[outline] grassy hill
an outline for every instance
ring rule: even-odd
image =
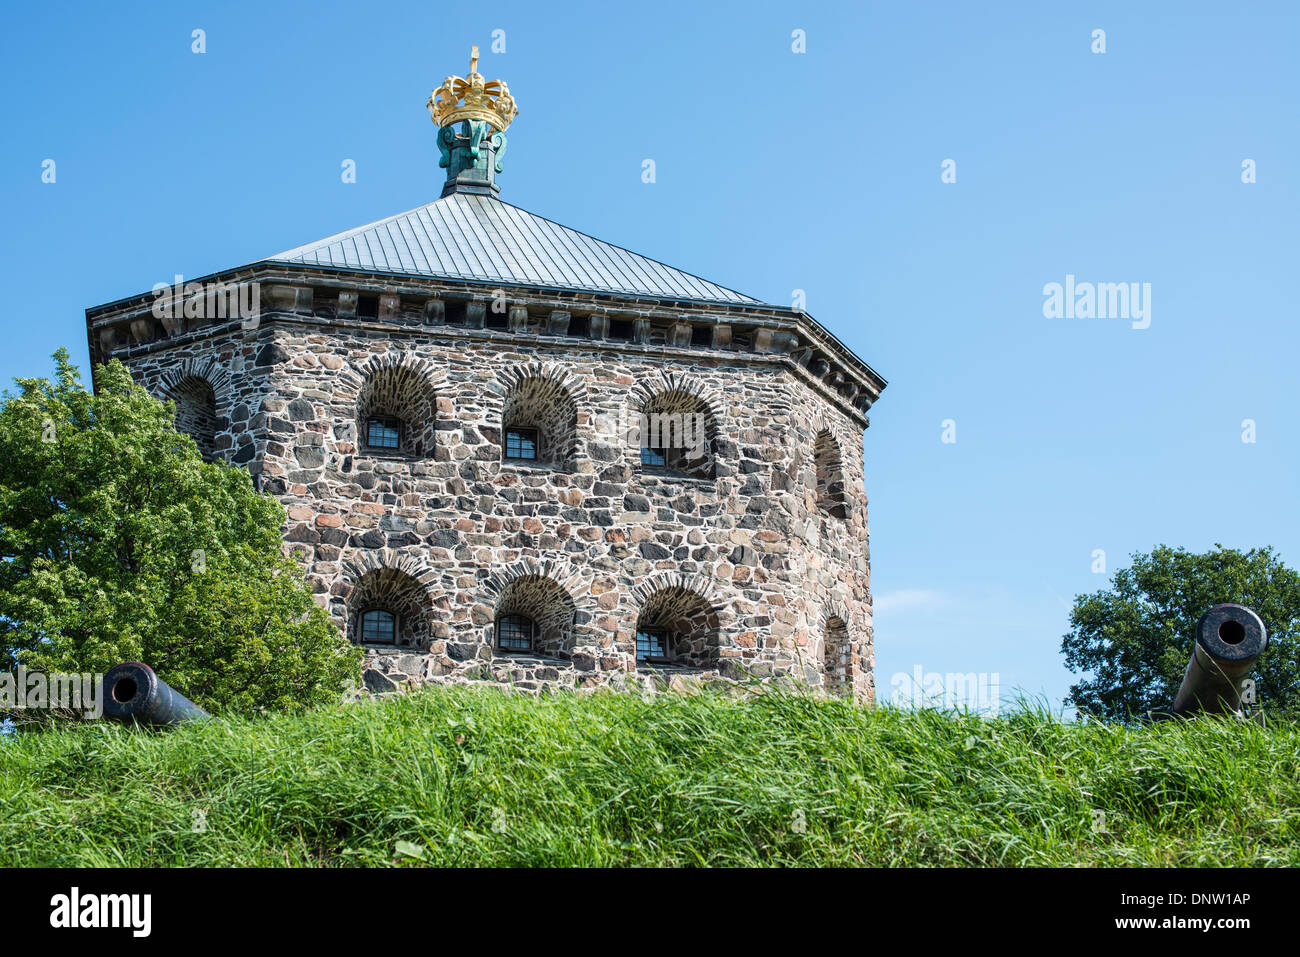
[[[531,696],[475,688],[431,689],[399,698],[330,708],[297,717],[219,721],[157,733],[99,724],[0,738],[0,866],[66,865],[970,865],[1300,865],[1300,729],[1205,720],[1137,729],[1063,724],[1030,711],[994,721],[930,711],[864,710],[843,702],[783,694],[738,699],[715,694],[642,698],[618,694]]]

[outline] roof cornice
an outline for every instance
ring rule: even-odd
[[[317,289],[331,293],[352,292],[431,301],[490,301],[503,289],[534,309],[688,327],[691,322],[727,327],[728,342],[733,328],[743,330],[750,338],[748,351],[731,347],[723,354],[734,358],[749,352],[785,360],[842,399],[866,427],[866,412],[888,382],[806,311],[765,303],[730,303],[661,297],[627,296],[558,287],[493,284],[264,260],[185,281],[186,285],[237,284],[255,283],[268,287],[271,295],[262,297],[264,322],[279,318],[305,321],[313,317]],[[138,354],[142,346],[178,337],[178,330],[164,329],[152,312],[159,295],[152,290],[86,309],[86,321],[92,361],[105,360],[104,341],[113,341],[112,353]],[[351,318],[345,324],[359,328],[377,328],[374,324]],[[379,325],[397,331],[412,332],[410,323]],[[201,328],[214,335],[229,322]],[[182,333],[188,341],[196,330]]]

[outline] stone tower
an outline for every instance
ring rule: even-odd
[[[871,701],[874,653],[862,444],[868,409],[887,383],[812,317],[789,307],[767,304],[545,219],[498,199],[507,130],[517,108],[504,83],[484,80],[473,62],[467,78],[450,77],[428,101],[446,181],[440,198],[419,208],[187,284],[181,283],[86,310],[92,361],[120,358],[149,391],[176,402],[178,426],[194,435],[205,456],[243,467],[286,507],[285,541],[341,629],[366,649],[366,684],[377,691],[410,682],[488,680],[524,687],[622,685],[648,675],[665,683],[786,677]]]

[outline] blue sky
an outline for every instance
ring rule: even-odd
[[[900,672],[997,672],[1003,694],[1017,688],[1059,702],[1071,681],[1058,652],[1073,595],[1103,587],[1092,553],[1104,548],[1109,572],[1159,542],[1189,547],[1275,545],[1292,566],[1300,563],[1297,514],[1296,262],[1300,172],[1300,12],[1292,3],[705,4],[668,2],[612,8],[608,4],[242,3],[27,5],[8,11],[0,45],[7,133],[0,159],[0,265],[5,303],[0,379],[49,372],[48,354],[64,344],[85,364],[84,309],[167,282],[247,262],[435,199],[443,179],[424,100],[448,73],[464,73],[470,44],[483,47],[482,73],[507,79],[522,111],[510,132],[503,200],[777,304],[805,289],[809,311],[890,381],[865,436],[880,697]],[[1079,282],[1150,283],[1150,327],[1118,319],[1045,319],[1043,287],[1073,274]],[[206,31],[206,54],[191,53],[193,29]],[[341,183],[342,160],[356,161],[357,182]],[[505,30],[505,53],[491,54],[492,30]],[[645,158],[656,160],[656,183],[641,182]],[[956,422],[956,443],[941,442],[943,420]],[[1242,442],[1242,420],[1255,420],[1256,442]],[[792,52],[792,31],[805,31],[806,53]],[[55,183],[42,183],[43,160],[55,160]],[[1095,29],[1105,30],[1106,53],[1092,53]],[[1242,183],[1244,160],[1254,160],[1257,182]],[[947,159],[955,161],[956,183],[940,179]]]

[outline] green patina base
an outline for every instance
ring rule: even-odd
[[[442,196],[455,192],[463,192],[495,195],[500,192],[494,175],[503,171],[502,160],[507,144],[505,133],[493,132],[490,123],[474,120],[464,120],[457,126],[442,127],[438,131],[436,139],[440,154],[439,166],[449,170]]]

